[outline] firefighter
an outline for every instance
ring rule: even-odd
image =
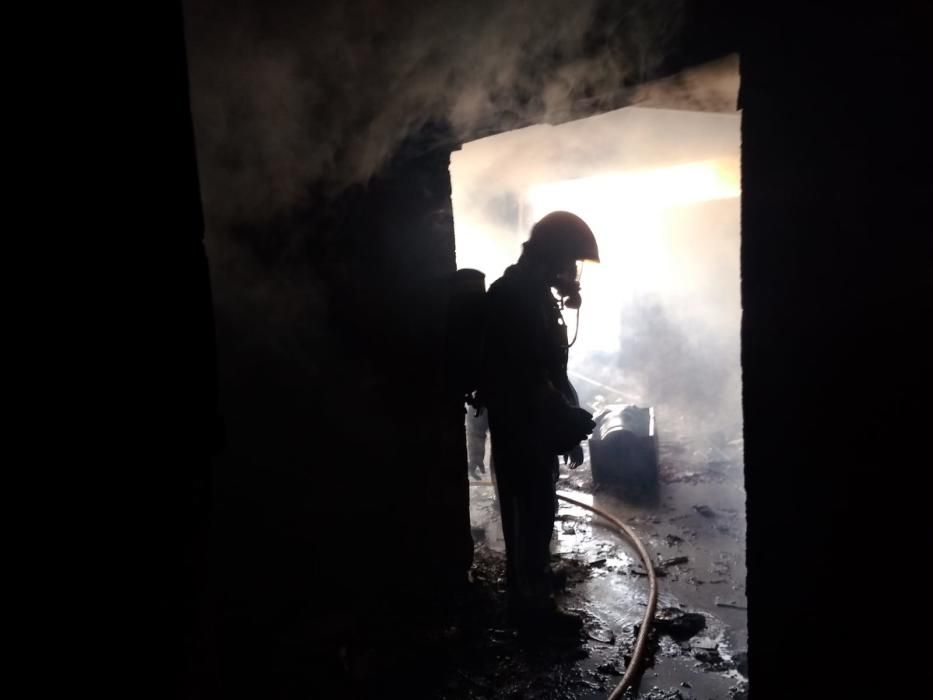
[[[519,259],[488,289],[481,366],[481,395],[488,414],[499,502],[506,546],[509,611],[512,621],[519,626],[570,632],[580,629],[580,618],[558,609],[553,598],[554,576],[550,567],[550,543],[554,526],[558,459],[561,454],[573,469],[584,460],[580,443],[594,428],[591,414],[578,406],[576,394],[567,377],[568,337],[560,307],[580,307],[579,276],[582,260],[599,261],[596,239],[584,220],[568,212],[553,212],[534,224]]]
[[[468,406],[465,426],[466,430],[468,465],[470,476],[477,481],[481,480],[486,473],[485,458],[488,429],[488,413],[483,410],[477,410],[472,407]],[[492,464],[490,464],[490,472],[492,472]]]

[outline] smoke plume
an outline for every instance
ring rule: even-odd
[[[449,123],[455,139],[561,117],[575,100],[617,93],[624,81],[651,73],[678,32],[682,0],[629,0],[622,6],[602,0],[547,0],[527,1],[475,0],[469,3],[434,0],[344,0],[340,2],[218,2],[214,0],[186,0],[192,97],[204,196],[209,222],[262,221],[301,201],[310,182],[323,183],[336,189],[368,180],[403,141],[430,121]]]
[[[714,81],[695,81],[690,92],[664,88],[666,104],[733,104],[731,114],[633,107],[557,126],[535,126],[466,144],[451,160],[458,266],[483,269],[490,284],[518,257],[532,221],[547,210],[565,208],[581,215],[594,228],[603,262],[583,270],[583,302],[578,343],[571,349],[571,370],[581,377],[574,380],[584,403],[600,394],[611,400],[620,396],[594,383],[615,388],[628,401],[657,407],[669,436],[673,427],[692,438],[715,432],[741,436],[741,376],[739,346],[741,313],[739,262],[739,115],[734,111],[735,96],[718,86],[737,85],[737,73],[731,78],[719,65],[695,73],[718,76]],[[574,313],[565,314],[573,333]],[[674,80],[672,86],[690,85],[688,80]],[[662,86],[654,85],[655,96],[660,99]]]

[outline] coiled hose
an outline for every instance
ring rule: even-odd
[[[609,695],[609,700],[618,700],[633,683],[645,652],[649,632],[656,612],[658,593],[657,577],[649,555],[642,542],[629,527],[607,512],[562,493],[558,492],[557,497],[566,502],[584,509],[602,518],[610,524],[614,530],[636,550],[647,572],[649,584],[648,604],[637,637],[632,657],[621,680]],[[492,481],[470,481],[471,486],[493,486]]]

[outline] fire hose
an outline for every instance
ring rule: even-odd
[[[609,695],[609,700],[618,700],[635,680],[646,648],[650,627],[654,619],[657,605],[658,589],[656,573],[647,550],[641,541],[629,527],[610,514],[594,506],[589,505],[570,496],[558,493],[557,497],[563,501],[582,508],[602,518],[610,524],[615,531],[635,549],[641,559],[648,576],[649,583],[648,604],[642,620],[631,659],[620,682]],[[471,486],[493,486],[492,481],[470,481]]]

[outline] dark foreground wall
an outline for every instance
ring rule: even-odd
[[[96,596],[74,596],[86,619],[78,637],[95,627],[107,643],[85,670],[122,688],[124,697],[170,697],[194,675],[208,697],[260,697],[315,687],[322,665],[338,662],[338,645],[374,616],[422,604],[426,595],[463,581],[471,560],[462,405],[448,389],[444,354],[447,276],[455,269],[449,174],[450,141],[425,133],[414,137],[369,185],[343,193],[338,199],[312,196],[300,222],[322,246],[305,251],[309,267],[317,270],[327,297],[327,312],[310,331],[295,327],[293,338],[328,338],[328,342],[275,353],[228,316],[219,315],[213,300],[222,280],[210,279],[198,182],[180,6],[143,10],[126,31],[108,36],[115,49],[100,76],[108,97],[94,117],[101,131],[84,138],[102,175],[82,194],[90,216],[69,216],[68,226],[91,225],[89,240],[114,235],[107,258],[94,261],[117,280],[89,271],[84,278],[105,290],[96,306],[81,306],[80,334],[62,333],[57,315],[42,322],[55,327],[58,360],[68,348],[90,349],[94,364],[77,363],[73,374],[87,380],[73,413],[57,405],[53,414],[82,440],[57,439],[72,475],[93,486],[93,500],[69,494],[81,515],[56,531],[58,537],[85,519],[100,524],[93,534],[75,538],[74,561],[53,579],[49,600],[87,579]]]
[[[316,318],[316,328],[294,326],[288,346],[268,345],[249,337],[242,319],[219,312],[218,327],[222,405],[228,432],[227,449],[215,460],[208,631],[221,658],[218,673],[225,693],[244,684],[315,683],[315,663],[335,663],[338,644],[372,625],[372,619],[425,605],[428,598],[464,582],[472,560],[462,403],[450,389],[445,361],[448,276],[454,271],[453,234],[448,168],[450,147],[430,148],[427,139],[415,138],[370,182],[334,197],[318,196],[283,226],[299,226],[308,233],[307,263],[326,311]]]
[[[898,696],[892,687],[917,671],[906,658],[910,643],[903,633],[901,585],[912,588],[910,573],[898,566],[918,513],[909,497],[923,453],[929,357],[923,337],[930,318],[928,113],[918,92],[925,64],[918,28],[929,25],[929,11],[913,2],[861,12],[852,6],[768,2],[747,10],[742,37],[743,176],[742,259],[744,396],[748,509],[748,576],[750,666],[753,698]]]

